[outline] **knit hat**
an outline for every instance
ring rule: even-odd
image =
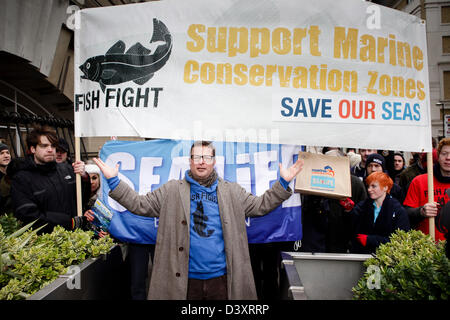
[[[396,156],[397,155],[402,157],[404,161],[404,157],[402,153],[400,152],[394,152],[394,156]]]
[[[373,153],[368,156],[366,163],[366,169],[371,162],[377,163],[382,166],[384,172],[386,169],[386,162],[385,158],[381,155],[377,153]]]
[[[0,143],[0,152],[4,150],[9,150],[9,148],[6,144],[2,143]]]
[[[59,138],[58,141],[57,150],[60,150],[67,153],[69,150],[69,146],[66,140],[62,138]]]
[[[99,168],[96,164],[86,164],[85,167],[85,171],[89,174],[95,173],[99,175],[101,174],[101,172]]]

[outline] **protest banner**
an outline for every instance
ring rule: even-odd
[[[214,1],[202,0],[180,1],[165,0],[156,2],[80,10],[77,14],[75,34],[75,136],[134,136],[158,138],[250,142],[370,148],[424,152],[431,152],[430,105],[425,22],[415,16],[360,0],[324,0],[299,2],[292,0],[266,1],[255,0],[239,1],[234,0]]]
[[[101,150],[100,158],[112,167],[120,163],[119,177],[140,194],[145,194],[158,188],[171,179],[182,179],[189,168],[189,158],[192,141],[157,140],[141,141],[108,141]],[[246,143],[214,142],[216,149],[216,170],[220,177],[232,182],[237,182],[248,191],[256,195],[260,195],[268,189],[279,179],[278,165],[280,161],[284,167],[289,167],[297,159],[298,153],[303,148],[293,145],[277,145]],[[250,243],[258,243],[301,240],[302,236],[300,197],[299,193],[295,193],[267,216],[246,219],[248,239]],[[127,210],[108,196],[109,189],[106,179],[102,177],[102,194],[103,203],[116,214],[122,214]],[[153,218],[151,222],[147,221],[141,222],[153,224],[152,232],[143,236],[148,243],[155,243],[158,220]],[[289,185],[294,191],[294,179]]]
[[[75,137],[107,136],[132,136],[173,139],[227,141],[297,145],[328,146],[398,150],[417,152],[431,152],[430,100],[425,22],[416,16],[361,0],[323,0],[298,2],[294,0],[265,1],[255,0],[238,1],[234,0],[215,1],[201,0],[179,1],[165,1],[79,10],[76,14],[75,41]]]

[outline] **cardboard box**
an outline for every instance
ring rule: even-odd
[[[295,192],[305,194],[323,196],[336,199],[343,199],[351,196],[351,189],[350,166],[348,157],[344,156],[343,157],[331,156],[306,152],[299,152],[299,157],[304,160],[304,165],[302,171],[297,175],[295,185]]]

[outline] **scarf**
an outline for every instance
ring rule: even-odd
[[[199,184],[208,188],[212,186],[212,185],[218,178],[217,172],[214,169],[212,172],[209,176],[204,179],[199,180],[199,179],[194,178],[191,172],[191,170],[189,170],[187,174],[194,180],[198,182]]]

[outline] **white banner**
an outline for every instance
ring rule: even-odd
[[[77,15],[75,37],[75,136],[134,136],[172,139],[233,141],[369,148],[411,151],[431,151],[430,104],[425,23],[418,18],[393,9],[358,0],[323,0],[307,1],[285,0],[226,0],[220,1],[198,0],[182,1],[167,0],[147,3],[80,10]]]

